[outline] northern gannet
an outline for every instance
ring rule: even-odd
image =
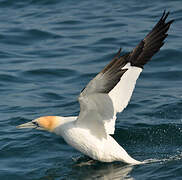
[[[109,64],[98,74],[87,85],[81,92],[78,99],[80,104],[80,112],[78,117],[47,116],[38,118],[30,122],[19,125],[17,128],[32,128],[49,131],[61,136],[70,145],[79,151],[95,160],[106,162],[121,161],[130,164],[140,164],[141,162],[134,159],[120,146],[110,134],[114,134],[115,128],[116,114],[123,111],[123,109],[127,106],[130,99],[136,83],[136,81],[143,69],[143,66],[150,60],[152,56],[160,50],[164,43],[164,39],[168,36],[167,31],[174,20],[167,22],[165,22],[169,14],[164,11],[163,15],[148,35],[130,52],[121,56],[121,48]]]

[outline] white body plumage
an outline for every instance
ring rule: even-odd
[[[116,142],[114,138],[107,134],[107,138],[99,138],[95,136],[91,133],[89,129],[83,128],[81,128],[76,125],[76,121],[77,117],[59,117],[60,119],[60,123],[61,123],[58,127],[54,129],[54,133],[63,137],[66,142],[70,145],[84,154],[96,160],[98,160],[104,162],[122,161],[126,163],[133,164],[140,164],[141,162],[136,160],[129,156],[127,152]]]

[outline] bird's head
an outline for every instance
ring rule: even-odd
[[[41,130],[46,130],[51,132],[54,131],[55,128],[59,126],[61,121],[60,122],[60,117],[58,116],[44,116],[46,117],[41,117],[31,121],[27,123],[22,124],[17,126],[17,128],[33,128]]]

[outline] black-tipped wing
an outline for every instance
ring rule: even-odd
[[[148,34],[131,52],[121,56],[121,49],[120,49],[112,60],[95,78],[91,80],[81,93],[82,95],[94,93],[109,93],[116,85],[120,80],[122,76],[127,70],[127,68],[122,69],[128,62],[133,66],[139,67],[143,68],[143,67],[151,58],[154,54],[158,52],[163,45],[164,43],[164,39],[168,36],[167,32],[170,26],[174,20],[168,21],[170,22],[165,22],[169,14],[164,11],[163,15],[162,16],[158,22],[154,27]]]
[[[167,22],[165,22],[169,14],[169,12],[167,13],[164,12],[161,18],[158,22],[154,27],[150,33],[137,45],[129,55],[128,57],[128,61],[131,62],[131,65],[139,67],[143,67],[151,58],[155,53],[157,53],[164,44],[164,39],[168,36],[167,32],[170,26],[174,20],[172,20],[166,23]]]
[[[167,23],[165,21],[169,14],[164,12],[161,18],[152,30],[131,52],[126,54],[122,56],[120,54],[121,48],[111,62],[93,79],[91,80],[81,93],[79,97],[80,109],[80,113],[77,122],[78,126],[86,127],[97,136],[104,137],[108,134],[112,134],[114,133],[116,114],[117,112],[121,112],[127,105],[130,99],[134,89],[137,80],[141,72],[143,67],[160,48],[164,44],[164,40],[167,36],[166,32],[167,32],[173,20],[172,20]]]
[[[126,69],[121,69],[126,65],[127,61],[123,58],[125,57],[120,57],[121,48],[116,55],[110,63],[98,74],[95,78],[91,80],[81,94],[84,96],[84,95],[88,95],[94,93],[109,93],[116,85],[120,80],[121,76],[128,70]]]

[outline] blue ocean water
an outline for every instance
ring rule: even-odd
[[[171,1],[167,0],[150,1],[138,0],[118,1],[100,0],[86,1],[30,0],[24,1],[0,0],[0,7],[0,83],[0,179],[7,180],[39,180],[59,180],[65,179],[74,180],[105,179],[109,180],[116,179],[144,180],[165,179],[181,179],[182,173],[182,65],[182,52],[181,47],[182,35],[181,31],[182,25],[182,1],[178,0]],[[132,50],[137,44],[152,28],[162,14],[164,9],[171,11],[169,18],[176,20],[169,31],[169,36],[161,50],[145,67],[143,72],[138,81],[132,98],[128,106],[118,117],[114,138],[136,159],[152,161],[150,163],[137,166],[130,166],[120,163],[96,163],[90,166],[77,166],[78,162],[73,161],[72,157],[82,156],[81,162],[88,159],[66,144],[62,138],[48,132],[32,130],[22,130],[16,129],[17,125],[27,122],[40,116],[51,115],[70,116],[77,115],[79,111],[79,106],[77,98],[81,90],[112,58],[121,46],[124,53]]]

